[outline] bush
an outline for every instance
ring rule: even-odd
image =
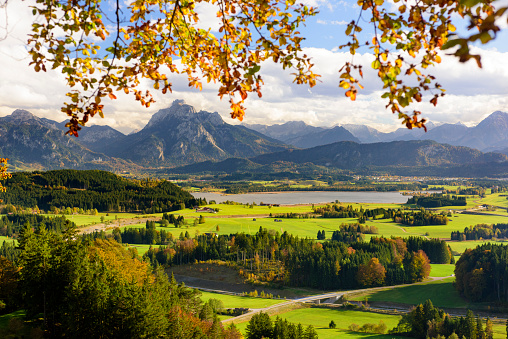
[[[359,332],[360,327],[358,327],[360,326],[354,323],[353,323],[349,325],[348,329],[351,331],[355,332]]]

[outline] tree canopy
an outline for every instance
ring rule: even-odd
[[[65,76],[70,90],[67,94],[69,101],[63,104],[62,111],[70,117],[68,127],[71,134],[77,136],[81,126],[96,114],[103,116],[104,98],[116,99],[116,92],[125,92],[147,107],[155,101],[149,91],[143,92],[138,85],[147,79],[155,89],[165,93],[172,90],[169,74],[186,74],[189,86],[201,89],[203,81],[219,83],[218,96],[229,98],[232,117],[241,120],[245,112],[244,103],[250,93],[256,93],[260,98],[263,81],[259,73],[263,62],[270,60],[292,70],[293,82],[315,86],[319,76],[313,72],[311,58],[303,53],[301,43],[304,37],[298,30],[309,17],[316,15],[318,9],[300,4],[295,0],[248,1],[244,0],[139,0],[129,1],[129,5],[91,0],[37,0],[32,12],[37,18],[29,39],[31,63],[36,71],[45,71],[49,67],[60,70]],[[427,67],[441,61],[440,51],[455,48],[451,53],[464,62],[474,58],[481,68],[481,56],[470,54],[469,44],[476,42],[486,43],[495,37],[500,28],[499,21],[508,7],[495,8],[493,0],[426,0],[415,2],[395,0],[396,6],[381,0],[359,0],[360,15],[348,25],[345,34],[351,41],[341,46],[354,55],[362,47],[371,48],[375,59],[371,66],[376,70],[385,90],[382,97],[387,99],[387,106],[409,128],[425,126],[418,110],[409,113],[405,110],[412,102],[420,102],[426,90],[431,93],[430,102],[435,105],[444,90],[434,77],[426,72]],[[362,76],[362,65],[355,64],[354,59],[341,67],[338,82],[350,99],[355,101]],[[215,7],[219,25],[218,33],[213,33],[196,10],[201,3]],[[458,35],[451,19],[458,16],[471,21],[464,35]],[[362,41],[359,34],[362,30],[361,24],[368,25],[373,31],[373,40]]]

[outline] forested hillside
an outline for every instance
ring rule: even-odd
[[[13,173],[12,178],[6,180],[5,185],[7,191],[1,194],[4,203],[29,207],[36,207],[48,211],[55,207],[59,208],[64,206],[81,208],[86,210],[95,209],[99,211],[125,211],[160,212],[177,210],[196,205],[197,201],[191,195],[172,183],[162,180],[128,180],[106,171],[90,170],[85,171],[71,170],[57,170],[44,172],[25,172]]]

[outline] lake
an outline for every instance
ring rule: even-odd
[[[262,203],[288,205],[297,204],[328,203],[337,201],[342,202],[375,203],[406,203],[410,196],[405,196],[398,192],[347,192],[315,191],[299,191],[297,192],[256,193],[234,194],[224,195],[220,193],[197,192],[191,193],[195,198],[206,198],[206,201],[215,200],[218,204],[227,200],[242,203],[254,203],[258,204]]]

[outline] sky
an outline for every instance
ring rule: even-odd
[[[386,103],[381,97],[382,87],[370,66],[373,57],[367,48],[355,56],[354,61],[364,65],[364,88],[359,93],[354,103],[344,96],[344,90],[339,87],[339,70],[345,61],[351,61],[351,55],[337,47],[345,42],[344,33],[347,23],[359,16],[356,1],[344,0],[303,0],[305,4],[317,7],[320,13],[308,20],[305,27],[300,30],[306,38],[303,44],[305,53],[312,57],[315,72],[321,75],[320,82],[314,87],[293,84],[290,72],[275,64],[265,61],[260,72],[264,82],[262,99],[250,95],[245,105],[247,109],[243,122],[249,124],[278,124],[290,121],[302,121],[315,126],[329,127],[345,124],[365,124],[382,131],[391,131],[401,127],[397,117],[385,108]],[[436,107],[426,102],[410,108],[422,111],[422,116],[435,123],[463,123],[469,126],[475,125],[494,111],[508,112],[508,33],[504,24],[504,29],[492,43],[473,47],[473,52],[482,55],[483,68],[479,69],[474,61],[463,64],[459,63],[456,58],[442,54],[442,62],[430,71],[447,91]],[[16,109],[25,109],[40,117],[61,121],[67,118],[60,110],[67,91],[64,78],[58,70],[36,73],[29,65],[26,41],[34,20],[29,7],[32,0],[10,0],[6,8],[0,8],[0,117],[10,114]],[[170,81],[174,84],[173,93],[163,94],[153,90],[156,102],[149,109],[140,106],[131,96],[119,95],[117,100],[107,100],[105,104],[105,118],[95,117],[89,124],[108,125],[125,133],[142,128],[154,113],[169,106],[175,99],[183,99],[198,110],[218,111],[227,123],[240,123],[229,116],[229,104],[226,98],[221,101],[217,94],[217,85],[204,85],[202,91],[187,87],[186,78],[170,76]],[[216,27],[213,12],[203,4],[200,11],[204,26]],[[508,0],[498,0],[499,5],[507,4]],[[368,38],[373,33],[366,31],[363,35]],[[466,24],[458,21],[459,30]],[[431,98],[424,97],[424,102]]]

